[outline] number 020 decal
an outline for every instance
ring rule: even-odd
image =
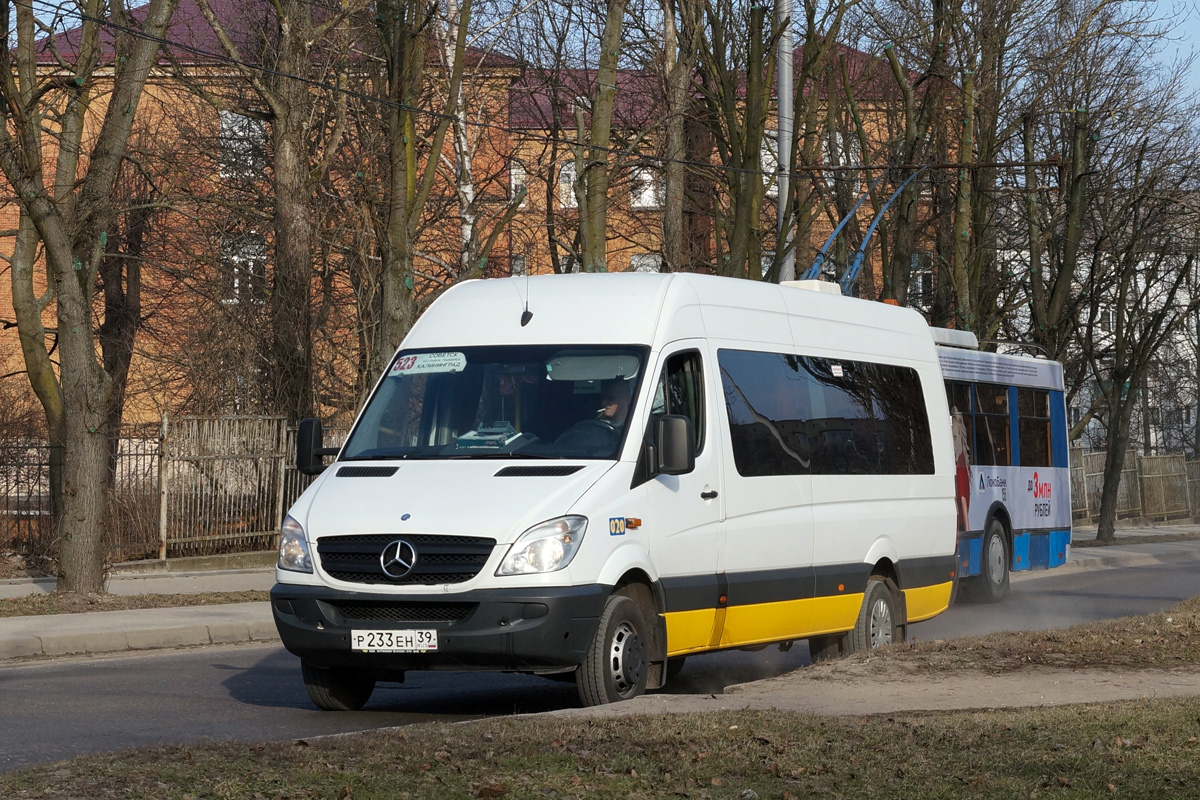
[[[609,527],[610,525],[610,535],[615,536],[620,536],[626,534],[626,519],[623,517],[617,517],[613,518],[610,518]]]

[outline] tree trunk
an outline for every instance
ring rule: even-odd
[[[1122,398],[1122,389],[1123,381],[1117,381],[1114,375],[1113,388],[1114,396],[1118,398],[1118,413],[1112,415],[1106,449],[1106,455],[1097,533],[1097,541],[1112,541],[1115,536],[1115,530],[1119,489],[1124,459],[1129,443],[1129,430],[1134,403],[1134,399],[1127,393]]]
[[[587,160],[584,171],[578,173],[584,181],[586,196],[586,208],[581,208],[581,228],[584,235],[583,270],[589,272],[607,272],[607,215],[609,176],[609,149],[611,142],[612,117],[616,90],[615,84],[620,50],[623,19],[627,0],[608,0],[607,15],[600,43],[600,55],[596,79],[597,83],[591,109],[591,130]]]
[[[269,305],[271,328],[273,370],[269,379],[274,389],[273,407],[276,413],[295,421],[311,415],[313,410],[313,395],[311,375],[311,302],[312,261],[311,246],[312,226],[308,192],[308,163],[297,147],[298,142],[290,120],[276,119],[272,128],[275,150],[275,208],[274,212],[275,262],[273,288]],[[301,109],[293,106],[293,113],[304,113]]]

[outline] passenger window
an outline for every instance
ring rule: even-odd
[[[784,354],[721,350],[718,354],[735,464],[739,474],[747,477],[771,475],[805,475],[932,474],[934,467],[930,429],[919,375],[911,368],[865,362]]]
[[[1052,466],[1050,430],[1049,392],[1031,389],[1018,389],[1019,435],[1020,451],[1019,456],[1021,466],[1044,467]]]
[[[667,414],[687,416],[692,422],[695,432],[697,453],[702,452],[705,439],[703,404],[703,386],[700,353],[690,351],[673,355],[669,358],[657,385],[655,397],[651,409],[650,430],[652,437],[657,428],[658,419]]]
[[[998,466],[1010,466],[1012,462],[1010,438],[1010,419],[1009,414],[1008,387],[988,384],[978,384],[976,388],[976,421],[974,463],[979,465]]]
[[[810,449],[806,428],[811,417],[807,381],[799,359],[796,355],[730,350],[719,350],[718,357],[729,423],[730,440],[736,469],[740,475],[747,477],[808,474],[811,466]]]

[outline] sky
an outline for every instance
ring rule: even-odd
[[[1190,70],[1190,85],[1193,91],[1200,92],[1200,0],[1156,0],[1159,15],[1165,18],[1173,18],[1175,27],[1169,35],[1169,39],[1158,56],[1168,63],[1176,59],[1186,58],[1190,54],[1197,54]]]

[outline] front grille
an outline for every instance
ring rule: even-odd
[[[495,540],[490,538],[458,536],[377,534],[323,537],[318,539],[317,552],[322,568],[335,579],[357,583],[406,585],[428,585],[466,582],[474,577],[483,567],[495,546]],[[402,540],[413,546],[416,556],[412,570],[399,578],[393,578],[384,573],[381,562],[381,555],[385,547],[396,540]]]
[[[341,601],[327,601],[345,620],[375,622],[434,623],[451,624],[460,622],[468,617],[477,607],[477,603],[419,603],[339,600]]]

